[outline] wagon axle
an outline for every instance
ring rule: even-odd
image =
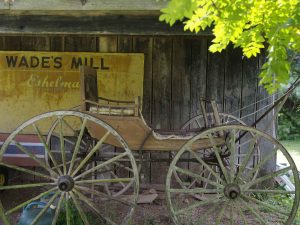
[[[64,192],[68,192],[72,190],[74,186],[74,181],[72,177],[68,175],[64,175],[64,176],[59,177],[58,182],[57,181],[59,190],[63,191]]]
[[[224,193],[227,198],[231,199],[235,199],[240,196],[241,192],[239,185],[232,183],[227,185],[226,185],[224,189]]]

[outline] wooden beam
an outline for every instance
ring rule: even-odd
[[[22,35],[26,34],[31,35],[35,34],[44,35],[58,35],[77,34],[92,35],[115,34],[138,35],[183,35],[190,36],[196,34],[189,32],[184,32],[183,27],[181,23],[177,24],[172,27],[164,23],[159,21],[157,16],[121,16],[117,15],[103,16],[88,16],[82,17],[60,16],[39,16],[35,15],[29,16],[30,15],[22,16],[0,15],[0,35]],[[196,36],[207,36],[212,34],[209,30],[198,34]]]
[[[33,15],[37,14],[42,15],[67,15],[80,16],[84,14],[94,15],[113,14],[121,14],[126,15],[131,14],[158,14],[160,10],[166,6],[167,2],[163,0],[159,1],[153,0],[90,0],[86,1],[78,0],[24,0],[15,0],[14,2],[9,4],[5,4],[1,0],[0,10],[2,10],[1,5],[5,5],[4,6],[6,10],[9,6],[9,12],[5,11],[7,13],[12,14]]]

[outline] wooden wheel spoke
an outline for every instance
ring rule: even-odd
[[[254,185],[259,183],[270,179],[281,175],[287,173],[290,169],[291,171],[291,167],[287,167],[283,169],[277,171],[264,176],[260,177],[255,180],[250,181],[252,182],[247,183],[242,187],[245,189],[247,189]]]
[[[221,197],[222,197],[224,196],[220,195],[219,196],[209,199],[199,202],[198,202],[183,209],[176,211],[175,210],[175,215],[177,215],[182,214],[195,209],[196,208],[208,205],[209,204],[216,204],[220,202],[221,201]]]
[[[134,207],[134,203],[123,200],[119,197],[114,197],[110,195],[107,195],[103,193],[98,191],[84,186],[76,185],[75,187],[80,190],[90,194],[94,194],[102,198],[101,200],[106,201],[110,200],[122,203],[123,204],[127,205],[131,207]]]
[[[198,128],[201,128],[202,126],[198,120],[199,119],[195,119],[196,122],[198,126]]]
[[[225,178],[226,182],[228,182],[229,184],[230,181],[228,177],[228,175],[226,169],[222,160],[220,156],[219,151],[220,150],[217,146],[211,134],[208,134],[209,139],[211,144],[212,144],[213,148],[213,150],[217,158],[218,163]]]
[[[293,194],[297,193],[294,191],[278,190],[262,189],[246,189],[248,190],[244,190],[243,192],[260,193],[276,194],[282,194],[284,195],[289,194]]]
[[[42,209],[37,215],[32,222],[31,225],[35,225],[38,221],[44,214],[49,208],[54,201],[60,193],[58,190],[51,198],[49,201]]]
[[[54,216],[52,221],[52,225],[56,225],[59,214],[61,210],[62,203],[64,199],[64,194],[62,193],[58,201]]]
[[[133,178],[117,178],[113,179],[97,179],[85,180],[75,181],[75,184],[89,184],[102,183],[100,184],[107,183],[115,183],[126,182],[130,182],[135,179]]]
[[[48,179],[52,180],[56,180],[56,179],[47,175],[37,172],[27,169],[23,168],[25,167],[20,167],[13,165],[2,163],[0,163],[0,166],[6,167],[11,169],[26,173],[32,175],[39,177]]]
[[[197,225],[201,225],[206,224],[205,219],[207,219],[208,215],[209,217],[211,213],[215,211],[218,206],[219,208],[219,205],[217,204],[213,204],[208,211],[203,214],[204,215],[198,216],[200,217],[199,220],[197,220],[195,224]],[[225,200],[220,200],[219,204],[220,204]]]
[[[62,171],[59,168],[55,159],[52,154],[48,145],[43,137],[41,132],[38,127],[34,122],[33,124],[32,124],[35,130],[38,135],[39,140],[42,142],[44,146],[46,151],[54,165],[54,169],[56,169],[60,175],[62,175]]]
[[[76,208],[79,213],[80,216],[82,220],[85,225],[90,225],[90,224],[85,213],[84,214],[84,210],[81,207],[75,196],[72,192],[69,192],[70,195],[73,201]]]
[[[66,155],[65,148],[64,144],[65,146],[63,131],[63,124],[62,119],[63,118],[59,117],[59,131],[60,143],[60,147],[61,155],[63,166],[63,174],[66,174],[67,173],[66,160]]]
[[[187,188],[189,189],[193,187],[193,186],[197,181],[197,179],[194,179],[191,183]],[[202,175],[204,172],[201,173],[201,174]]]
[[[71,132],[76,133],[76,130],[62,117],[61,116],[61,120],[65,125],[66,127],[70,129],[70,131],[73,131]]]
[[[92,209],[103,219],[108,222],[109,222],[110,225],[117,225],[117,224],[107,217],[103,215],[102,214],[97,208],[94,204],[93,202],[92,202],[86,197],[77,190],[75,189],[73,190],[74,192],[79,198],[81,200],[84,202]]]
[[[217,193],[221,193],[224,191],[220,189],[210,189],[202,188],[186,189],[173,189],[173,188],[169,190],[172,193],[177,193],[194,194],[198,194],[207,193],[212,194]]]
[[[181,187],[186,187],[186,186],[181,179],[178,174],[176,170],[174,170],[173,173],[176,180],[179,184]]]
[[[3,221],[5,225],[11,225],[11,224],[8,220],[6,216],[4,214],[3,206],[1,200],[0,201],[0,217]]]
[[[128,154],[129,153],[125,152],[112,158],[104,162],[103,163],[96,166],[82,173],[73,179],[76,180],[80,178],[85,176],[86,175],[98,170],[99,169],[100,169],[110,164],[111,163],[112,163],[119,160],[120,159],[128,155]]]
[[[244,171],[251,157],[251,156],[256,148],[255,146],[256,140],[257,142],[257,137],[253,137],[247,149],[246,154],[241,166],[239,168],[238,175],[237,173],[236,180],[240,178],[240,177]]]
[[[281,208],[278,208],[263,201],[261,201],[252,197],[248,196],[247,196],[243,194],[242,196],[243,198],[253,202],[259,205],[259,206],[263,206],[268,208],[269,209],[273,211],[277,214],[283,215],[288,217],[290,213],[286,211]]]
[[[8,215],[18,210],[19,209],[20,209],[32,202],[37,200],[46,195],[49,194],[54,191],[57,190],[57,187],[55,187],[51,189],[38,195],[37,196],[26,201],[13,208],[12,208],[5,212],[5,215]]]
[[[80,160],[82,158],[78,158],[74,160],[74,163]],[[63,167],[63,163],[62,163],[58,165],[59,169],[61,167]],[[67,165],[71,164],[71,161],[67,161],[66,164]]]
[[[119,182],[123,188],[126,186],[123,182],[123,178],[119,178],[113,171],[110,171],[110,173],[116,180],[119,179],[120,181]],[[133,180],[132,178],[131,181]],[[125,182],[127,182],[126,180]]]
[[[75,160],[79,151],[80,143],[81,143],[85,128],[86,127],[87,119],[85,118],[81,126],[80,132],[78,136],[74,150],[72,157],[70,166],[68,171],[68,175],[70,175],[74,165]]]
[[[14,140],[15,145],[24,153],[28,155],[28,156],[36,162],[42,167],[47,170],[50,174],[55,174],[57,176],[59,175],[53,170],[45,163],[39,159],[32,153],[18,142],[19,141]]]
[[[202,176],[199,176],[199,175],[184,169],[177,167],[175,167],[175,170],[183,174],[187,175],[191,177],[197,178],[197,179],[208,183],[214,186],[221,188],[224,186],[216,182],[210,180]]]
[[[81,162],[74,172],[73,171],[72,176],[75,176],[78,172],[88,161],[96,152],[97,151],[98,151],[100,147],[106,139],[110,133],[109,130],[97,143],[89,153]]]
[[[230,206],[230,225],[234,225],[234,206],[232,203]]]
[[[222,207],[216,219],[216,225],[222,224],[221,223],[221,222],[223,218],[225,209],[227,206],[228,205],[227,202],[225,202]]]
[[[133,173],[133,170],[131,168],[127,167],[126,166],[122,164],[117,162],[113,162],[112,164],[116,164],[115,165],[124,169],[132,173]]]
[[[244,223],[244,225],[248,225],[246,218],[242,210],[242,207],[236,202],[234,202],[235,205],[239,212],[239,214],[242,219]]]
[[[195,157],[195,159],[202,165],[217,179],[221,181],[221,183],[224,183],[224,180],[206,163],[193,151],[190,149],[187,150]]]
[[[276,150],[275,149],[270,153],[263,159],[250,171],[249,171],[244,180],[246,180],[250,178],[251,178],[252,174],[257,173],[260,168],[269,160],[273,158],[276,153]]]
[[[266,221],[259,215],[259,211],[258,213],[254,208],[249,206],[249,204],[247,204],[244,200],[240,198],[240,202],[254,215],[256,219],[264,225],[268,225]]]
[[[229,136],[231,136],[230,139],[229,145],[230,155],[230,174],[231,182],[235,181],[234,180],[235,174],[235,159],[236,151],[235,147],[236,143],[236,136],[235,136],[236,134],[235,129],[233,129]]]
[[[71,212],[72,214],[70,207],[70,200],[69,196],[70,197],[69,193],[65,193],[65,201],[66,215],[66,219],[67,225],[71,225]]]
[[[5,190],[16,189],[20,189],[31,188],[40,187],[52,185],[52,186],[57,184],[55,183],[33,183],[29,184],[25,184],[17,185],[12,185],[0,186],[0,190]]]

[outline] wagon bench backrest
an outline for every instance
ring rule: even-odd
[[[141,111],[141,99],[138,95],[134,101],[122,101],[103,98],[98,96],[97,77],[97,71],[90,67],[82,66],[80,69],[80,77],[81,99],[81,110],[86,111],[90,111],[96,113],[108,115],[136,116],[139,116],[139,112]]]
[[[97,71],[94,69],[87,67],[82,66],[80,69],[80,80],[81,96],[82,106],[81,110],[85,111],[88,110],[91,104],[87,102],[89,101],[97,103],[98,101],[98,97],[97,78]]]

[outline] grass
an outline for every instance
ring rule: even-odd
[[[297,140],[284,140],[280,141],[285,148],[290,152],[294,152],[300,154],[300,139],[295,139]]]
[[[293,140],[281,140],[280,142],[287,150],[290,154],[297,166],[298,170],[300,169],[300,139],[295,139]],[[291,205],[293,201],[292,200],[291,198],[287,197],[288,198],[283,198],[279,201],[287,205]],[[300,225],[300,209],[298,209],[298,212],[296,217],[293,223],[293,225]]]
[[[299,171],[300,169],[300,139],[297,139],[293,140],[283,140],[279,142],[287,149],[287,150],[290,154],[298,169]],[[285,162],[286,160],[282,153],[278,153],[277,157],[277,161],[280,162]]]

